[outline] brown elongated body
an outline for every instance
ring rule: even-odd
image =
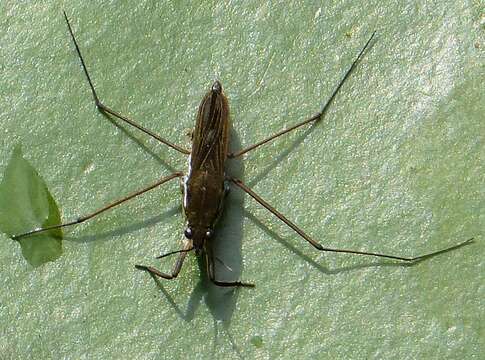
[[[147,271],[152,274],[167,279],[175,279],[179,274],[188,251],[195,250],[196,254],[204,257],[209,279],[218,286],[244,286],[251,287],[255,285],[238,281],[221,281],[216,279],[213,253],[210,240],[214,233],[214,228],[223,208],[224,196],[226,192],[226,183],[231,183],[243,191],[294,231],[316,249],[320,251],[379,257],[415,264],[430,257],[450,251],[471,243],[473,238],[441,250],[414,257],[409,257],[366,251],[325,247],[308,235],[299,227],[252,190],[242,180],[225,176],[225,163],[228,158],[234,158],[253,150],[285,134],[311,123],[315,123],[322,119],[339,91],[354,69],[368,47],[376,32],[374,32],[352,63],[319,112],[312,116],[272,135],[235,153],[228,153],[229,131],[229,106],[220,83],[216,80],[201,102],[196,120],[191,151],[176,145],[107,106],[100,101],[90,76],[66,14],[63,14],[97,107],[102,113],[111,115],[182,154],[189,155],[189,168],[186,175],[179,171],[172,173],[145,187],[75,220],[52,226],[32,230],[12,237],[16,239],[42,232],[74,225],[82,223],[112,208],[177,178],[183,178],[183,206],[187,222],[184,234],[186,239],[182,249],[164,254],[159,259],[179,252],[179,256],[170,274],[164,273],[151,266],[135,265],[139,269]]]
[[[223,93],[221,84],[216,80],[209,91],[205,96],[200,105],[193,134],[191,154],[189,160],[189,170],[183,181],[183,189],[184,193],[183,206],[187,222],[185,233],[186,238],[191,240],[197,254],[204,249],[205,244],[212,236],[214,232],[214,227],[223,209],[223,203],[225,192],[225,163],[228,155],[229,129],[229,108],[227,99]]]
[[[192,147],[189,158],[189,168],[187,174],[183,178],[183,208],[187,222],[184,234],[186,239],[183,249],[163,255],[159,258],[176,253],[180,253],[179,257],[171,274],[163,273],[153,267],[141,265],[136,265],[137,269],[145,270],[157,276],[167,279],[174,279],[180,271],[187,253],[194,249],[196,254],[205,258],[206,268],[210,281],[219,286],[240,286],[253,287],[253,284],[236,281],[223,281],[217,280],[215,274],[214,255],[211,247],[210,240],[214,234],[214,227],[223,210],[223,203],[226,191],[226,185],[225,162],[228,157],[229,137],[229,104],[219,81],[215,81],[202,100],[197,114],[195,127],[192,136]]]

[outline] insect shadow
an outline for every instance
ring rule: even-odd
[[[95,104],[100,112],[112,116],[137,129],[168,147],[188,157],[188,172],[174,171],[148,186],[119,199],[89,214],[69,222],[32,230],[12,237],[16,239],[42,232],[80,224],[97,216],[123,203],[173,180],[180,180],[183,193],[183,207],[186,220],[185,237],[182,248],[159,256],[159,260],[178,253],[178,257],[170,273],[163,272],[151,266],[135,265],[137,269],[147,271],[152,275],[168,280],[175,279],[179,274],[188,253],[193,251],[200,258],[202,271],[213,284],[222,287],[253,287],[254,284],[238,280],[227,280],[219,275],[224,267],[235,274],[239,269],[235,271],[220,259],[217,252],[219,248],[227,249],[235,246],[219,243],[214,235],[217,222],[223,213],[224,203],[230,187],[250,197],[290,228],[317,250],[324,252],[342,253],[387,259],[409,264],[413,264],[471,243],[473,239],[436,251],[414,257],[359,250],[325,247],[306,233],[297,225],[276,209],[241,180],[241,175],[226,173],[228,162],[264,145],[283,135],[308,125],[318,123],[325,115],[329,107],[372,43],[375,32],[370,37],[348,68],[319,112],[312,116],[272,135],[254,144],[235,152],[229,152],[230,138],[229,104],[220,82],[215,81],[204,97],[199,107],[192,139],[192,148],[188,150],[171,142],[107,106],[99,97],[65,11],[64,16],[73,43],[92,94]],[[238,258],[240,263],[240,245]]]

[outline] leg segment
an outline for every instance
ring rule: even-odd
[[[12,239],[17,240],[20,238],[42,232],[51,230],[70,226],[82,223],[112,208],[125,202],[151,190],[175,178],[183,176],[183,173],[177,172],[161,179],[147,187],[132,193],[101,208],[87,215],[80,217],[73,221],[61,224],[51,226],[43,228],[39,228],[20,234],[12,236]]]
[[[288,219],[282,214],[264,200],[240,180],[232,178],[231,181],[237,186],[244,191],[260,204],[297,233],[318,250],[322,251],[344,253],[380,257],[403,261],[410,262],[417,262],[436,255],[456,249],[462,246],[467,245],[473,242],[473,238],[466,241],[450,247],[426,254],[414,257],[407,257],[362,251],[343,249],[328,248],[323,246],[308,235],[300,228]]]
[[[235,158],[240,156],[258,147],[267,143],[276,138],[303,126],[311,122],[318,121],[321,119],[336,96],[338,92],[351,73],[354,69],[368,47],[376,32],[374,32],[351,65],[340,82],[339,83],[319,113],[316,114],[310,118],[303,121],[286,129],[282,130],[271,136],[259,142],[241,150],[237,152],[228,154],[228,157]]]
[[[216,280],[215,275],[214,257],[211,249],[208,249],[206,253],[204,253],[205,258],[206,262],[206,268],[208,276],[211,282],[216,285],[222,287],[254,287],[255,285],[254,284],[237,281],[229,282]]]
[[[193,246],[191,242],[187,241],[182,250],[179,251],[180,253],[178,258],[170,275],[169,274],[161,272],[155,268],[150,266],[140,265],[134,265],[137,269],[146,271],[153,275],[166,279],[170,280],[176,278],[180,272],[184,261],[188,252],[192,250]]]
[[[162,143],[181,153],[188,155],[191,152],[179,146],[174,144],[154,133],[148,129],[136,123],[132,120],[124,116],[105,105],[100,101],[92,81],[88,72],[87,67],[83,58],[78,44],[76,40],[72,29],[66,14],[64,11],[64,16],[72,39],[83,68],[85,74],[87,78],[89,85],[91,89],[94,100],[97,107],[102,112],[110,114],[141,131]]]

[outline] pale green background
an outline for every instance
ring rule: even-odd
[[[317,252],[245,196],[243,213],[235,202],[221,224],[218,241],[227,262],[233,264],[235,275],[258,284],[254,290],[220,291],[200,282],[198,263],[191,255],[178,280],[157,285],[147,274],[134,270],[134,263],[159,265],[152,257],[178,247],[183,228],[178,184],[172,183],[81,227],[68,231],[64,254],[58,261],[33,269],[21,256],[20,247],[1,234],[0,358],[130,359],[187,358],[253,359],[345,358],[478,359],[484,355],[484,166],[484,13],[479,1],[404,1],[260,2],[139,2],[102,1],[96,6],[77,1],[20,4],[16,1],[2,1],[0,15],[0,113],[1,125],[0,168],[2,174],[14,145],[21,142],[26,157],[42,175],[59,204],[64,219],[72,219],[177,169],[185,169],[185,158],[134,131],[122,132],[96,111],[60,11],[67,10],[97,87],[106,103],[178,143],[188,145],[187,131],[193,124],[198,103],[214,79],[220,79],[229,98],[234,126],[241,143],[248,145],[317,111],[372,32],[377,29],[378,39],[341,92],[324,120],[305,136],[295,133],[256,151],[234,167],[255,190],[325,245],[408,255],[439,249],[475,236],[477,243],[411,267],[391,265],[388,261]]]

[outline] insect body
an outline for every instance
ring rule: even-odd
[[[187,222],[187,227],[185,231],[185,236],[192,241],[197,254],[204,248],[205,241],[211,239],[215,224],[222,211],[225,191],[225,173],[224,169],[228,151],[229,110],[227,99],[223,93],[221,84],[216,81],[201,103],[193,136],[193,144],[189,162],[189,173],[184,179],[184,197],[183,206]]]
[[[210,91],[206,94],[200,105],[192,140],[192,148],[189,159],[189,168],[188,173],[183,179],[183,208],[187,221],[187,225],[184,233],[186,240],[184,248],[181,252],[172,274],[165,274],[152,267],[137,265],[137,269],[146,270],[162,278],[171,279],[177,276],[187,252],[193,250],[199,255],[203,255],[206,260],[206,266],[209,277],[214,284],[221,286],[254,286],[248,283],[219,281],[215,277],[214,257],[210,244],[216,222],[223,211],[223,202],[226,191],[226,184],[225,163],[228,156],[229,114],[228,101],[223,93],[221,85],[217,80],[212,86]]]
[[[159,256],[159,259],[178,252],[179,256],[170,275],[149,266],[135,265],[138,269],[147,271],[154,275],[167,279],[173,279],[178,276],[187,253],[194,250],[197,255],[204,257],[209,279],[218,286],[240,286],[253,287],[253,284],[237,281],[230,282],[218,280],[215,273],[214,256],[211,245],[215,225],[223,209],[224,196],[230,183],[242,190],[293,230],[316,249],[320,251],[336,252],[385,258],[414,263],[444,252],[449,251],[470,243],[472,239],[450,247],[424,255],[413,257],[406,257],[373,252],[325,247],[311,237],[246,185],[242,180],[230,177],[224,172],[226,160],[240,156],[261,146],[276,138],[310,123],[317,122],[322,118],[337,94],[354,69],[368,47],[375,34],[372,35],[344,75],[321,110],[315,115],[235,153],[228,153],[229,108],[227,99],[219,82],[215,81],[200,104],[190,151],[172,143],[110,108],[100,101],[90,76],[66,14],[63,14],[97,107],[103,113],[112,115],[184,155],[189,155],[189,168],[186,176],[181,172],[176,172],[160,179],[149,186],[141,189],[73,221],[48,227],[35,229],[12,237],[15,239],[41,232],[78,224],[88,220],[110,209],[176,178],[182,178],[183,196],[183,207],[187,222],[184,233],[185,241],[182,249]]]

